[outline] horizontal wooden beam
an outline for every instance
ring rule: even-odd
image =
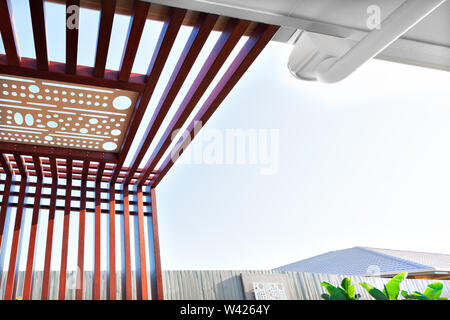
[[[117,80],[118,75],[118,71],[106,70],[103,78],[94,77],[94,68],[85,66],[77,66],[76,74],[66,74],[66,64],[57,62],[49,62],[49,71],[39,70],[38,71],[36,59],[28,58],[22,58],[20,66],[10,65],[8,63],[8,59],[6,55],[0,55],[0,74],[4,74],[11,75],[57,81],[73,83],[85,85],[139,92],[143,91],[145,84],[145,75],[135,74],[131,75],[128,82],[120,81]]]

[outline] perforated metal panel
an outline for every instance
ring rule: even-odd
[[[77,85],[61,82],[0,75],[1,96],[0,101],[0,140],[3,141],[81,149],[114,152],[119,149],[138,95],[138,93],[124,90]]]

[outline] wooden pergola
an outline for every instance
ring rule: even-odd
[[[36,58],[20,57],[13,21],[14,17],[9,0],[0,0],[0,25],[5,54],[0,56],[0,82],[3,86],[0,96],[0,157],[3,188],[0,217],[0,245],[1,247],[7,213],[11,207],[16,210],[4,299],[13,299],[20,237],[24,208],[33,209],[23,290],[23,299],[30,299],[33,280],[37,225],[43,210],[48,211],[48,222],[41,299],[49,299],[50,266],[55,213],[64,212],[58,299],[66,299],[66,285],[70,218],[73,212],[79,213],[78,262],[81,287],[77,287],[76,298],[83,299],[83,285],[86,212],[95,214],[95,249],[93,299],[100,299],[100,276],[101,234],[109,236],[108,299],[117,299],[116,257],[116,232],[115,215],[123,215],[124,231],[122,236],[125,254],[125,281],[122,298],[132,299],[132,279],[130,253],[130,215],[138,216],[138,232],[140,273],[138,278],[142,299],[163,299],[163,293],[158,234],[155,189],[175,162],[170,155],[163,159],[171,144],[172,134],[183,126],[242,36],[248,39],[188,126],[189,137],[185,137],[170,154],[181,154],[195,136],[194,123],[200,121],[205,124],[273,36],[278,27],[249,21],[151,4],[143,1],[113,0],[51,0],[69,7],[76,5],[100,11],[99,33],[94,67],[82,66],[77,64],[78,28],[66,29],[66,63],[54,62],[48,60],[45,21],[54,17],[44,15],[44,0],[29,0]],[[124,165],[146,110],[182,24],[192,26],[192,30],[150,121],[129,166]],[[135,74],[131,72],[147,18],[162,21],[163,25],[146,74]],[[220,31],[220,36],[182,101],[167,128],[160,128],[166,116],[208,37],[213,30]],[[128,34],[119,70],[105,70],[114,19],[116,13],[131,15]],[[159,130],[165,130],[145,166],[139,166]],[[144,229],[144,216],[152,217],[153,239],[148,239]],[[150,255],[156,266],[154,273],[147,275],[146,255]],[[105,230],[101,228],[101,214],[109,214],[109,227]],[[145,240],[154,246],[153,252],[145,252]],[[150,298],[147,282],[149,277],[152,288]],[[68,9],[67,18],[74,13]]]

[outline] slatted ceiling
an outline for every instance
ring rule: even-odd
[[[159,39],[153,54],[149,69],[146,85],[137,102],[133,113],[120,151],[119,158],[115,171],[111,180],[114,184],[126,158],[129,150],[134,139],[146,109],[160,76],[179,30],[185,14],[185,10],[175,9],[171,9],[168,13],[159,37]]]
[[[70,23],[70,28],[66,27],[66,73],[71,74],[75,74],[77,70],[78,39],[79,29],[77,25],[76,25],[79,20],[79,10],[77,9],[80,5],[80,0],[66,0],[66,20],[69,25]]]
[[[114,16],[116,4],[116,0],[109,1],[102,1],[101,8],[99,29],[98,36],[96,55],[95,66],[93,74],[96,77],[104,77],[105,70],[106,64],[109,48],[112,28],[113,26]]]
[[[172,136],[175,131],[181,128],[210,85],[217,74],[224,64],[250,24],[250,22],[236,19],[229,19],[225,30],[216,43],[184,98],[170,123],[166,128],[155,149],[144,167],[144,172],[140,177],[137,183],[143,185],[153,171],[155,170],[156,166],[169,147],[172,143]]]
[[[132,166],[124,183],[127,184],[130,182],[147,151],[154,137],[159,129],[171,106],[188,75],[200,52],[208,38],[216,22],[218,17],[214,15],[200,14],[197,19],[195,26],[194,26],[175,67],[158,104],[155,109],[154,114],[147,128],[132,160],[131,159]]]

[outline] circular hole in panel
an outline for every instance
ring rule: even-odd
[[[103,147],[104,150],[109,151],[115,150],[117,148],[117,144],[113,142],[108,142],[104,143],[102,147]]]
[[[21,125],[23,124],[23,117],[21,113],[17,112],[14,115],[14,122],[15,120],[16,124]]]
[[[80,133],[88,133],[88,129],[84,128],[81,128],[80,131]]]
[[[34,93],[38,93],[40,90],[38,86],[36,85],[30,85],[28,88],[30,92]]]
[[[58,126],[58,124],[54,121],[49,121],[48,123],[47,121],[47,126],[51,128],[57,128]]]
[[[30,114],[26,114],[25,119],[25,121],[28,126],[32,126],[34,123],[34,117]]]
[[[116,136],[120,135],[121,133],[121,131],[117,129],[113,129],[111,132],[111,135]]]
[[[117,96],[113,101],[113,107],[118,110],[124,110],[128,109],[131,105],[132,102],[130,98],[126,96]]]
[[[4,96],[5,95],[8,95],[10,93],[7,91],[3,91]]]
[[[47,141],[52,141],[53,139],[54,138],[50,136],[46,136],[43,138]]]
[[[89,123],[94,125],[98,123],[98,119],[94,118],[90,118],[92,119],[89,119]]]

